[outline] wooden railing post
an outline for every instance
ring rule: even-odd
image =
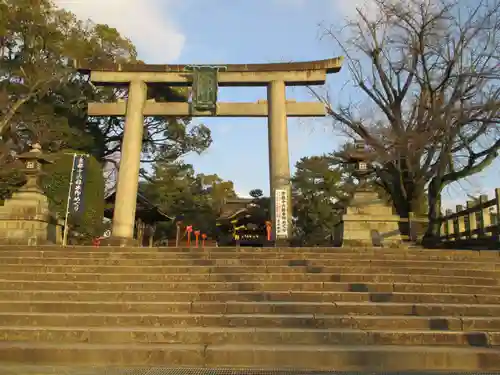
[[[453,212],[450,208],[445,211],[445,215],[446,235],[446,240],[449,241],[454,240],[455,232],[454,219],[450,219],[449,216],[453,214]]]
[[[440,240],[442,240],[447,237],[447,232],[446,221],[444,217],[441,217],[442,221],[441,222],[439,236]]]
[[[497,242],[500,242],[500,188],[496,188],[498,189],[495,189],[495,201],[496,217],[495,226],[493,231],[491,234]]]
[[[490,214],[489,209],[488,207],[484,207],[484,205],[488,200],[488,196],[486,195],[481,195],[479,198],[479,203],[481,206],[481,208],[479,212],[479,231],[480,229],[479,237],[483,237],[483,238],[488,236],[487,230],[491,225],[491,218]]]
[[[500,188],[496,188],[498,189],[495,189],[496,210],[497,220],[496,222],[497,226],[500,226]]]
[[[477,234],[474,233],[478,227],[477,225],[476,214],[476,210],[473,210],[473,209],[477,204],[473,201],[467,201],[467,209],[472,209],[472,210],[467,213],[468,219],[467,237],[470,239],[477,238]]]
[[[464,238],[465,236],[466,229],[465,216],[461,214],[464,209],[465,208],[461,205],[456,205],[456,213],[458,214],[457,221],[457,228],[456,239],[459,240]]]

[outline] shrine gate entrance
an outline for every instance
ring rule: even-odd
[[[96,85],[129,86],[128,100],[114,103],[88,103],[88,116],[125,116],[125,123],[120,165],[117,184],[115,209],[112,225],[112,235],[123,245],[133,239],[141,153],[144,121],[144,116],[205,117],[268,117],[268,127],[270,186],[271,208],[273,227],[272,239],[276,241],[287,240],[291,233],[291,196],[287,117],[313,117],[326,115],[325,104],[318,102],[298,102],[286,100],[286,86],[321,85],[325,83],[327,74],[340,71],[343,59],[338,58],[307,62],[256,64],[234,64],[217,66],[193,65],[172,65],[116,64],[97,69],[77,65],[79,72],[90,74],[90,80]],[[218,86],[267,86],[267,99],[253,103],[217,103]],[[149,83],[171,86],[193,86],[193,97],[191,102],[172,103],[156,102],[147,98],[147,87]]]

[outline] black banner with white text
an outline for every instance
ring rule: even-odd
[[[72,177],[69,202],[68,213],[72,216],[79,216],[83,213],[84,209],[84,194],[86,171],[88,163],[88,155],[75,155],[73,159],[72,173]]]

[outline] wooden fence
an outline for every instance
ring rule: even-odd
[[[477,199],[468,201],[466,206],[456,205],[456,211],[448,210],[442,220],[440,231],[440,240],[446,247],[467,248],[475,248],[496,249],[500,248],[500,189],[495,189],[495,198],[489,199],[487,195],[482,195]]]

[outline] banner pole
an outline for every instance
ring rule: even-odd
[[[71,192],[73,183],[73,179],[75,167],[75,162],[77,155],[75,152],[73,155],[73,159],[70,176],[68,191],[67,197],[67,201],[65,217],[64,224],[63,241],[62,245],[63,247],[67,246],[67,240],[69,228],[68,227],[68,222],[69,210],[71,199]]]

